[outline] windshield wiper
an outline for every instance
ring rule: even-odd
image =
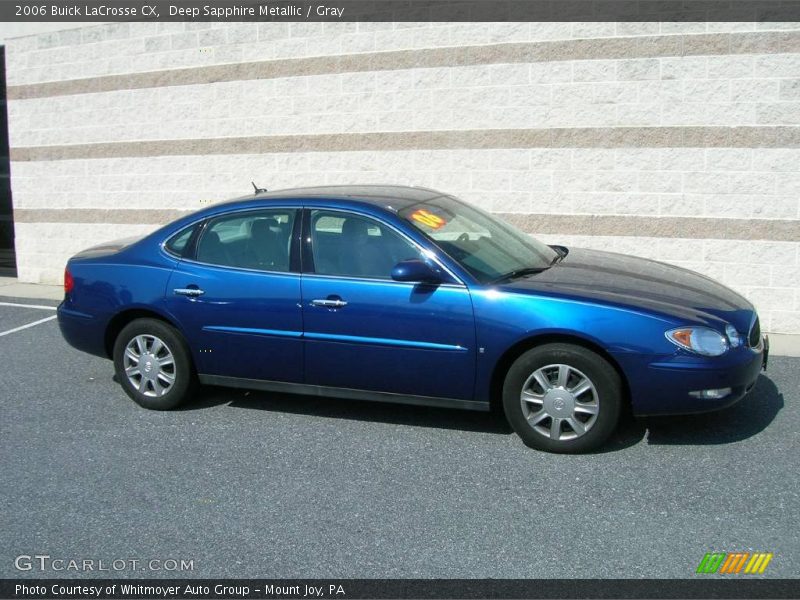
[[[536,274],[551,268],[548,266],[546,267],[528,267],[514,270],[504,274],[488,282],[491,285],[518,278],[527,275]]]
[[[549,265],[552,266],[564,259],[567,255],[569,251],[566,247],[558,246],[549,246],[558,254],[553,259]]]

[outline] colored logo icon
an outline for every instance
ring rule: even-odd
[[[746,552],[732,553],[716,552],[718,553],[706,553],[697,568],[696,573],[707,574],[717,573],[722,574],[763,574],[773,557],[773,553],[750,553]]]

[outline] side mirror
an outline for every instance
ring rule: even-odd
[[[391,274],[392,279],[396,281],[437,284],[442,282],[442,277],[427,263],[419,259],[408,259],[400,262],[392,269]]]

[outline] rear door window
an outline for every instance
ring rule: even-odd
[[[290,270],[290,256],[291,234],[297,214],[296,209],[270,209],[227,215],[215,218],[208,222],[198,242],[195,257],[196,261],[221,266],[277,272],[286,272]]]

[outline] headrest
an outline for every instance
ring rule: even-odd
[[[350,237],[364,237],[368,236],[369,224],[367,221],[356,218],[349,218],[344,221],[342,228],[342,235]]]
[[[267,236],[273,233],[272,228],[277,226],[277,220],[270,218],[263,219],[259,219],[253,222],[251,229],[251,236],[256,237],[256,236],[260,237]]]
[[[204,242],[210,244],[214,245],[218,245],[222,243],[218,233],[210,230],[205,232],[204,237]]]

